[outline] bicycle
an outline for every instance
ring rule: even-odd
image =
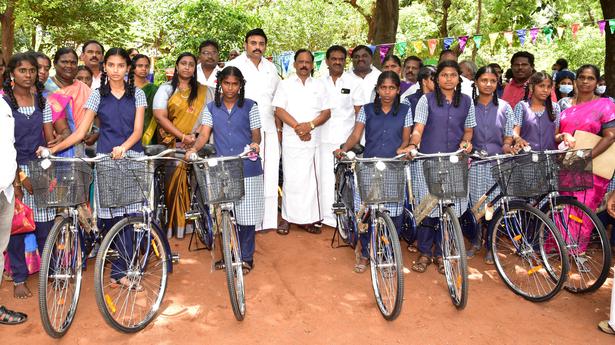
[[[403,262],[397,230],[386,209],[386,203],[403,203],[404,194],[403,183],[405,162],[400,160],[403,155],[392,158],[358,158],[353,154],[344,153],[346,159],[341,160],[353,165],[361,201],[367,209],[363,219],[368,220],[369,228],[358,232],[370,231],[369,257],[372,286],[379,310],[385,319],[390,321],[394,320],[399,316],[403,303],[404,287]]]
[[[565,243],[556,226],[544,212],[529,204],[525,198],[532,196],[537,188],[542,188],[547,178],[545,170],[540,168],[532,155],[527,153],[518,155],[497,155],[489,157],[479,154],[472,155],[472,164],[491,164],[491,173],[496,182],[472,207],[473,215],[471,221],[477,222],[484,217],[489,223],[486,240],[492,252],[497,272],[507,286],[515,293],[532,302],[541,302],[549,300],[559,292],[565,283],[569,268]],[[489,203],[485,200],[499,188],[499,193]],[[493,212],[493,206],[499,203],[498,208]],[[484,203],[486,211],[480,211]]]
[[[352,248],[355,248],[358,241],[358,229],[357,225],[355,203],[356,187],[354,171],[355,167],[354,162],[342,160],[335,158],[335,168],[334,172],[336,177],[335,192],[335,199],[332,208],[336,217],[337,224],[336,227],[336,232],[343,241]],[[364,149],[362,145],[357,145],[350,150],[347,154],[347,158],[351,160],[358,155],[362,153]],[[332,239],[332,245],[335,239],[335,235]]]
[[[438,224],[434,231],[440,230],[441,236],[442,258],[444,262],[444,272],[449,292],[453,305],[458,309],[463,309],[467,304],[468,297],[467,258],[461,227],[458,219],[453,209],[453,199],[467,196],[468,167],[467,162],[467,156],[461,154],[463,150],[451,153],[422,154],[414,149],[411,153],[414,158],[415,164],[422,164],[417,168],[422,168],[423,175],[419,176],[411,176],[410,166],[406,166],[406,178],[409,198],[414,211],[411,224],[415,226],[420,223],[436,209]],[[411,182],[412,178],[424,178],[430,195],[422,199],[420,204],[416,205]]]
[[[234,203],[242,198],[245,194],[243,168],[243,159],[248,157],[254,151],[250,150],[237,156],[224,157],[198,158],[198,154],[191,158],[195,175],[203,203],[209,205],[215,216],[211,217],[213,222],[213,244],[217,236],[221,233],[222,252],[227,283],[232,309],[236,319],[241,322],[245,317],[246,307],[243,265],[238,230],[234,215]]]
[[[570,270],[564,289],[573,293],[584,293],[593,292],[603,285],[609,273],[611,258],[611,247],[604,226],[595,213],[575,197],[571,195],[563,195],[559,192],[573,192],[586,190],[593,187],[593,179],[591,150],[554,150],[532,153],[545,170],[548,178],[543,190],[537,190],[541,194],[536,194],[533,205],[540,208],[553,222],[557,227],[562,236],[568,252],[570,263]]]

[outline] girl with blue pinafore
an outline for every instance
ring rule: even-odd
[[[258,155],[261,137],[260,130],[261,126],[257,103],[252,100],[245,98],[245,80],[240,70],[233,66],[228,66],[218,73],[215,95],[215,101],[208,104],[202,109],[202,125],[198,139],[193,148],[187,151],[186,158],[203,147],[213,132],[214,144],[218,156],[236,156],[244,152],[248,146]],[[257,155],[256,159],[243,159],[245,196],[234,204],[243,264],[244,275],[248,273],[254,268],[253,256],[255,249],[255,226],[261,223],[264,213],[264,188],[263,171],[261,161]],[[215,268],[220,269],[224,268],[223,260],[215,262]]]
[[[84,117],[76,131],[58,145],[50,148],[52,155],[83,140],[96,117],[100,120],[97,154],[110,154],[112,159],[120,159],[127,154],[132,157],[144,154],[141,142],[144,114],[147,103],[145,95],[142,90],[134,86],[134,76],[130,70],[131,60],[126,51],[120,48],[111,48],[104,56],[100,88],[93,91],[85,106],[86,110]],[[104,229],[108,230],[125,216],[139,212],[142,207],[141,202],[124,207],[112,208],[98,208],[98,215]],[[119,260],[112,265],[111,282],[139,290],[141,286],[136,286],[124,275],[127,269],[125,260]],[[132,245],[132,230],[126,227],[117,240],[121,245],[116,245],[116,249],[120,252],[124,251],[125,257],[131,257]],[[128,72],[128,81],[123,80]]]
[[[458,64],[453,61],[443,61],[437,67],[435,78],[436,85],[434,92],[424,96],[419,101],[416,108],[414,128],[408,150],[417,149],[424,154],[439,153],[450,153],[462,149],[469,153],[472,149],[472,143],[473,129],[476,125],[474,105],[470,97],[461,93],[461,72]],[[420,256],[414,263],[412,269],[417,272],[422,273],[426,271],[428,265],[433,261],[438,265],[437,270],[444,275],[444,262],[442,258],[441,239],[441,233],[437,229],[439,221],[435,207],[429,216],[424,219],[418,228],[417,239],[417,244]],[[429,194],[424,175],[421,161],[414,161],[411,166],[413,191],[418,205]],[[454,211],[458,218],[467,208],[467,197],[455,200]]]
[[[51,109],[42,94],[43,85],[37,82],[38,66],[36,59],[31,54],[19,53],[12,56],[5,71],[3,87],[5,101],[11,108],[13,117],[15,121],[14,131],[18,168],[13,186],[15,198],[20,200],[33,210],[35,225],[35,233],[39,250],[41,252],[48,234],[52,227],[56,212],[54,208],[40,208],[36,207],[32,193],[32,186],[28,177],[29,173],[28,164],[37,158],[36,152],[39,146],[44,146],[46,142],[50,145],[55,144],[53,133]],[[7,249],[14,286],[14,298],[27,298],[33,296],[26,284],[28,273],[25,256],[25,247],[24,238],[26,234],[10,235]],[[32,92],[33,88],[37,89],[36,93]]]
[[[365,130],[365,148],[363,158],[391,158],[401,153],[408,144],[410,138],[412,123],[412,113],[409,105],[399,103],[400,78],[394,71],[385,71],[379,77],[375,88],[376,94],[374,102],[362,106],[356,120],[353,131],[342,148],[335,151],[336,156],[341,157],[342,152],[347,152],[359,142]],[[365,271],[369,262],[369,243],[370,235],[369,232],[360,234],[361,248],[361,254],[355,263],[354,272],[361,273]],[[384,206],[389,212],[397,231],[401,230],[403,203],[388,203]],[[354,204],[359,205],[359,201]]]

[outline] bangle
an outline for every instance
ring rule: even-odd
[[[283,132],[283,129],[281,128],[277,128],[278,133],[279,132]]]
[[[180,142],[182,142],[182,144],[185,138],[185,134],[182,133],[182,136]]]
[[[314,130],[316,126],[315,125],[313,122],[314,121],[310,121],[309,123],[312,130]]]

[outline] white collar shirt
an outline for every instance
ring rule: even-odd
[[[472,98],[472,86],[474,82],[462,75],[461,78],[462,82],[461,83],[461,90],[462,94],[464,94]]]
[[[14,192],[13,186],[12,184],[15,178],[17,168],[15,143],[14,136],[14,129],[15,123],[12,111],[9,105],[4,100],[0,98],[0,162],[2,162],[0,169],[0,197],[5,196],[9,204],[13,198]]]
[[[92,76],[92,83],[90,88],[93,90],[94,90],[100,87],[101,81],[101,74],[103,73],[99,73],[98,76]]]
[[[356,117],[354,106],[360,106],[364,105],[363,89],[361,87],[361,83],[358,79],[353,77],[349,72],[345,72],[334,83],[333,78],[329,75],[320,78],[326,89],[327,95],[330,101],[331,109],[331,117],[321,128],[321,142],[325,143],[338,144],[344,143],[353,130]]]
[[[273,63],[262,57],[261,61],[257,67],[247,56],[244,52],[236,58],[226,63],[226,66],[234,66],[240,69],[246,81],[245,92],[245,97],[253,100],[257,102],[261,119],[262,131],[267,132],[276,132],[275,121],[273,111],[272,101],[276,92],[280,79],[277,69]]]
[[[287,111],[298,123],[309,122],[314,120],[323,111],[331,108],[326,89],[322,82],[318,79],[308,77],[304,84],[297,75],[293,75],[286,79],[280,82],[273,100],[273,106],[277,108],[281,108]],[[306,142],[300,140],[293,128],[284,123],[283,130],[283,137],[282,142],[284,146],[297,147],[316,147],[320,142],[320,127],[316,127],[311,133],[311,140]]]
[[[202,68],[202,65],[199,63],[196,68],[197,70],[197,81],[201,84],[210,87],[214,87],[215,89],[217,82],[217,73],[222,70],[221,69],[217,64],[208,79],[205,75]]]
[[[371,67],[371,71],[363,78],[355,74],[353,70],[348,73],[354,78],[361,82],[361,87],[363,90],[363,104],[371,103],[375,98],[375,87],[377,83],[378,78],[382,72],[372,65]]]

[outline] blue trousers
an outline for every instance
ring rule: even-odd
[[[23,282],[27,279],[28,273],[25,257],[25,246],[24,239],[27,234],[20,234],[16,235],[11,235],[7,249],[10,262],[10,267],[12,272],[12,276],[15,283],[19,283]],[[42,253],[46,240],[51,229],[53,227],[54,221],[49,221],[47,222],[35,222],[35,234],[39,253]]]
[[[361,255],[365,258],[369,258],[369,244],[371,236],[372,230],[372,225],[369,223],[368,232],[360,234],[361,250]],[[403,218],[403,214],[395,217],[391,217],[397,232],[398,236],[399,236],[402,224]]]
[[[251,264],[253,263],[253,256],[255,249],[255,225],[238,225],[238,231],[239,241],[241,249],[242,260]]]
[[[417,236],[417,247],[419,252],[423,255],[430,257],[435,256],[437,257],[442,255],[441,241],[442,235],[439,228],[439,218],[435,217],[426,217],[418,227]]]
[[[612,231],[610,241],[611,247],[615,246],[615,219],[614,219],[605,211],[599,213],[598,216],[600,220],[603,224],[605,228],[610,224],[611,226],[612,224]]]
[[[117,281],[126,276],[127,272],[128,266],[132,261],[134,252],[133,243],[134,233],[134,228],[132,226],[124,227],[123,229],[119,234],[115,236],[112,246],[118,253],[118,259],[112,261],[111,268],[111,278]],[[106,233],[117,223],[125,217],[115,217],[111,219],[102,219],[101,222]],[[145,235],[143,239],[143,241],[146,241]]]

